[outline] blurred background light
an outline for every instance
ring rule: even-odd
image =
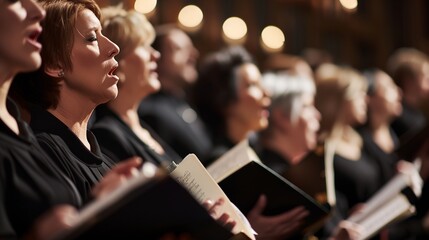
[[[157,0],[136,0],[134,4],[134,9],[139,12],[144,14],[149,15],[154,12],[155,9],[157,4]]]
[[[350,10],[354,10],[356,9],[358,5],[358,1],[356,0],[339,0],[342,6],[346,9]]]
[[[268,26],[263,29],[263,30],[261,34],[261,42],[262,46],[266,51],[271,52],[278,52],[282,50],[284,46],[285,38],[285,36],[281,29],[275,26]]]
[[[223,30],[223,34],[227,41],[232,42],[243,42],[247,33],[247,26],[246,24],[241,18],[237,17],[231,17],[227,19],[223,22],[222,28]]]
[[[187,5],[180,10],[178,17],[179,24],[187,30],[193,31],[198,30],[199,26],[200,27],[203,20],[203,14],[202,10],[198,7],[194,5]]]

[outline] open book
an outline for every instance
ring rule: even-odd
[[[421,193],[422,182],[417,171],[400,172],[393,178],[371,198],[366,202],[362,209],[350,216],[348,220],[358,224],[363,227],[364,231],[363,235],[360,236],[360,240],[368,239],[374,235],[385,226],[393,222],[409,216],[415,211],[414,205],[418,197]]]
[[[286,179],[294,184],[320,203],[329,208],[334,206],[336,204],[333,167],[333,162],[334,150],[331,142],[327,142],[321,143],[312,151],[307,154],[299,163],[290,167],[280,174]]]
[[[215,221],[201,204],[195,200],[191,194],[172,178],[160,169],[154,170],[153,165],[151,170],[149,164],[144,164],[143,171],[139,176],[132,179],[124,186],[116,190],[107,196],[96,200],[81,210],[75,226],[56,239],[98,239],[102,237],[109,239],[158,239],[167,234],[184,234],[192,239],[231,239],[234,235]]]
[[[264,211],[264,215],[275,215],[280,214],[299,206],[304,206],[309,212],[302,227],[295,233],[305,234],[312,230],[316,226],[329,214],[329,210],[303,191],[287,180],[263,164],[254,152],[249,146],[247,140],[241,142],[208,167],[208,171],[235,205],[246,214],[254,207],[259,198],[263,193],[267,198],[267,205]]]
[[[255,240],[254,232],[247,220],[231,202],[219,186],[210,175],[205,168],[194,154],[190,154],[184,158],[170,174],[174,178],[190,191],[189,192],[202,204],[207,200],[215,201],[223,197],[224,203],[218,210],[219,213],[226,213],[237,223],[233,230],[233,234],[244,234],[249,239]]]

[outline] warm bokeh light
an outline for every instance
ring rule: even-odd
[[[157,0],[136,0],[134,5],[134,9],[139,12],[144,14],[148,14],[152,12],[156,8],[157,2]]]
[[[261,34],[261,42],[263,46],[266,50],[274,52],[281,51],[283,48],[285,40],[285,38],[284,34],[281,29],[275,26],[268,26],[263,29],[263,30]]]
[[[184,27],[189,29],[190,30],[197,28],[201,25],[203,18],[203,13],[200,8],[194,5],[188,5],[184,7],[183,7],[179,13],[178,18],[179,23]]]
[[[339,0],[342,6],[347,9],[349,10],[353,10],[357,8],[358,4],[358,0]]]
[[[235,41],[241,40],[242,38],[243,40],[247,33],[247,28],[246,24],[241,18],[235,17],[231,17],[224,21],[222,28],[224,36],[228,39]]]

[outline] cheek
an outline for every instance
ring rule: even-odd
[[[77,50],[72,52],[72,57],[71,57],[73,69],[73,71],[81,71],[85,72],[92,71],[96,70],[100,68],[100,65],[97,59],[97,56],[91,52],[87,51]]]
[[[248,91],[248,93],[249,97],[255,99],[255,100],[259,100],[262,99],[263,95],[263,94],[262,90],[256,87],[251,87]]]

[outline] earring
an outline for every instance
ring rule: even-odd
[[[64,78],[64,71],[62,70],[61,69],[58,73],[58,77],[62,78],[63,76]]]

